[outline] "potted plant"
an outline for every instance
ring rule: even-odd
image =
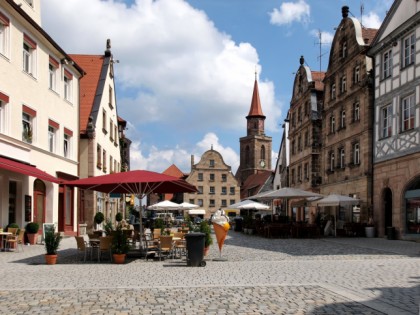
[[[210,247],[211,244],[212,246],[213,240],[211,236],[211,229],[209,224],[207,220],[203,220],[200,224],[200,232],[205,234],[204,239],[204,256],[206,256],[208,254]]]
[[[122,221],[123,219],[123,214],[120,212],[118,212],[115,216],[116,223],[117,221],[118,223]]]
[[[97,212],[94,217],[94,221],[97,225],[97,226],[101,224],[105,219],[104,214],[101,212]]]
[[[45,258],[47,264],[55,264],[57,259],[57,251],[59,247],[62,237],[59,233],[55,233],[55,228],[51,226],[47,226],[45,230],[45,237],[44,241],[46,252]]]
[[[118,225],[116,229],[113,233],[112,246],[113,259],[114,263],[118,264],[122,264],[125,262],[126,254],[128,253],[129,247],[128,240],[126,235],[123,231],[121,225]]]
[[[36,244],[37,236],[37,234],[39,230],[39,224],[35,222],[30,222],[26,225],[25,229],[29,244],[34,245]]]

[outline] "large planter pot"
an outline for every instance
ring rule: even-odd
[[[125,262],[126,254],[113,254],[113,262],[116,264],[124,264]]]
[[[56,264],[57,259],[57,255],[47,255],[46,253],[45,258],[47,266],[48,265],[52,265]]]
[[[36,242],[38,234],[31,233],[27,233],[28,242],[32,245],[36,245]]]
[[[371,227],[367,226],[369,227],[365,227],[365,231],[366,237],[371,238],[375,237],[375,227]]]
[[[209,254],[210,246],[206,246],[208,247],[204,247],[204,251],[203,252],[204,256],[207,256]]]

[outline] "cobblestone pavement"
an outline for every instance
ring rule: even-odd
[[[227,261],[215,261],[219,254],[216,242],[212,246],[205,267],[188,267],[184,259],[170,259],[163,261],[146,260],[133,257],[124,265],[116,265],[106,261],[100,263],[90,261],[85,263],[78,259],[74,238],[64,238],[60,248],[58,265],[48,266],[44,264],[44,249],[42,245],[24,246],[24,252],[0,252],[0,314],[195,314],[399,314],[420,314],[420,243],[373,238],[269,239],[230,231],[221,255]]]

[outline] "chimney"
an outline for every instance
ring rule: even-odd
[[[347,18],[348,16],[349,11],[349,7],[347,6],[343,6],[342,9],[342,16],[343,18]]]
[[[191,158],[191,168],[193,168],[194,162],[194,156],[192,153]]]

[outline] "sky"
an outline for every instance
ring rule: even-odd
[[[114,66],[118,115],[127,121],[126,135],[131,141],[131,169],[143,169],[162,172],[173,163],[184,172],[190,172],[192,154],[196,164],[203,153],[212,148],[222,154],[225,163],[231,166],[234,174],[239,166],[239,138],[246,136],[246,117],[250,108],[254,82],[257,78],[262,109],[265,116],[265,134],[272,137],[272,165],[275,165],[283,131],[282,126],[290,104],[294,75],[299,67],[299,58],[303,55],[307,66],[316,71],[325,71],[328,66],[329,51],[336,27],[342,21],[341,7],[348,4],[351,16],[359,19],[365,27],[378,28],[392,4],[392,0],[204,0],[41,0],[42,27],[68,54],[103,54],[106,47],[106,40],[111,39],[111,49],[114,59],[120,61]]]

